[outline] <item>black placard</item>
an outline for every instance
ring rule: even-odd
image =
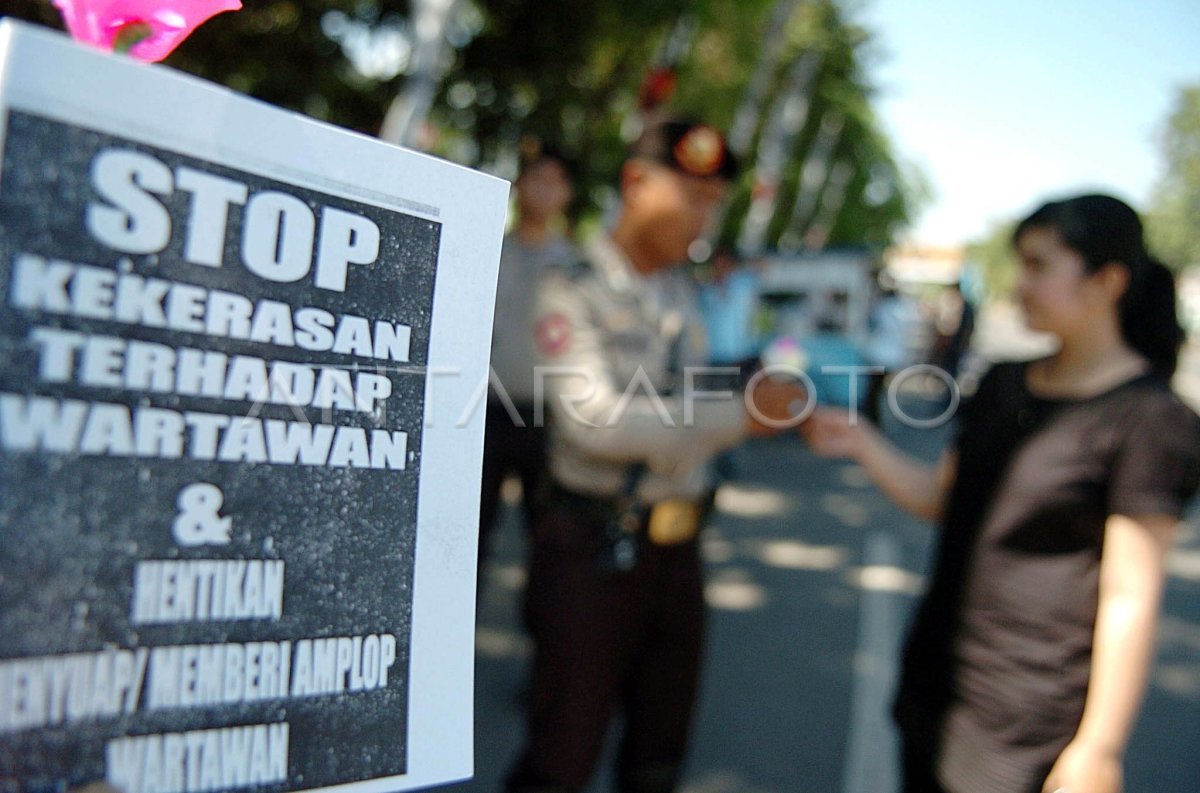
[[[110,763],[118,754],[143,790],[307,789],[399,774],[406,771],[408,666],[421,434],[434,279],[441,228],[437,222],[13,110],[7,114],[0,191],[0,391],[4,399],[0,432],[0,791],[58,790],[115,775]],[[318,287],[314,270],[294,281],[270,280],[245,265],[243,247],[262,234],[276,234],[276,249],[306,237],[285,214],[271,231],[269,207],[250,220],[249,205],[262,193],[296,198],[312,213],[312,258],[319,254],[324,215],[366,217],[380,232],[377,259],[347,266],[343,291]],[[242,375],[281,360],[318,374],[330,370],[387,378],[392,393],[369,410],[327,406],[236,398],[246,379],[215,395],[211,372],[205,388],[164,381],[204,353],[221,353],[226,375],[243,359]],[[109,153],[160,164],[171,185],[132,184],[164,209],[170,221],[169,241],[161,252],[133,253],[104,244],[89,226],[89,211],[118,205],[95,186],[97,159]],[[246,187],[246,202],[226,201],[223,255],[218,266],[187,261],[190,224],[209,222],[194,188],[197,173]],[[179,304],[166,328],[154,312],[108,316],[115,292],[154,280]],[[260,325],[251,339],[227,321],[198,331],[183,328],[210,321],[213,293],[247,298]],[[311,336],[288,345],[281,316],[333,317],[330,334],[344,333],[339,353]],[[404,361],[364,340],[379,322],[411,332]],[[287,432],[302,432],[316,448],[294,465],[282,441]],[[104,682],[146,659],[137,695]],[[297,687],[297,666],[306,652],[321,676],[304,695]],[[265,593],[283,562],[282,612],[275,616]],[[187,542],[189,509],[210,542]],[[286,775],[273,775],[286,724]],[[229,542],[211,541],[213,526],[228,519]],[[395,642],[385,686],[380,681],[389,637]],[[221,504],[205,499],[197,483],[217,486]],[[192,599],[163,595],[187,580]],[[140,357],[138,382],[127,382],[132,356]],[[329,681],[328,651],[343,691]],[[237,681],[238,673],[258,676],[254,687]],[[373,447],[385,433],[391,457]],[[240,703],[216,691],[253,694]],[[407,439],[399,464],[395,432]],[[216,604],[216,588],[237,593]],[[174,354],[174,367],[161,364],[164,349]],[[30,697],[44,697],[41,717]],[[344,670],[346,647],[356,668]],[[288,687],[277,680],[287,665]]]

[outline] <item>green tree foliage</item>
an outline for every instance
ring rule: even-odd
[[[823,55],[806,120],[782,175],[777,206],[767,237],[769,248],[813,228],[813,222],[823,203],[836,198],[827,194],[832,189],[828,181],[812,198],[813,210],[797,215],[796,201],[801,191],[802,172],[814,156],[820,125],[833,113],[844,121],[824,170],[831,171],[840,162],[853,168],[839,210],[833,218],[825,242],[831,245],[858,245],[881,248],[891,241],[893,234],[915,213],[918,191],[906,180],[879,125],[872,105],[873,91],[865,70],[875,42],[872,32],[846,20],[837,2],[815,2],[802,4],[792,19],[789,35],[790,56],[785,63],[813,50]]]
[[[432,152],[509,176],[520,137],[528,132],[556,142],[578,156],[581,166],[580,211],[596,209],[611,192],[649,71],[670,64],[678,87],[666,108],[728,128],[758,57],[770,13],[783,0],[617,0],[534,3],[518,0],[459,0],[448,35],[452,48],[430,121],[436,134],[427,143]],[[166,63],[278,106],[370,134],[377,134],[388,105],[403,88],[411,60],[410,3],[382,0],[252,0],[238,13],[218,16],[198,30]],[[775,78],[762,117],[783,86],[786,69],[803,53],[818,49],[823,55],[807,123],[797,136],[782,176],[776,213],[768,234],[768,246],[803,232],[812,217],[794,217],[797,186],[824,114],[836,109],[845,120],[829,165],[843,163],[844,188],[823,240],[831,244],[883,246],[912,213],[916,191],[897,165],[872,111],[872,91],[863,69],[872,45],[871,33],[846,20],[835,0],[802,0],[787,23],[787,43],[775,66]],[[8,0],[7,14],[61,27],[49,0]],[[749,172],[740,185],[723,237],[735,239],[754,179]],[[744,159],[754,163],[753,146]]]
[[[1016,227],[1016,220],[994,224],[985,236],[969,244],[966,250],[966,260],[981,273],[987,298],[1004,299],[1013,295],[1019,272],[1018,262],[1012,243],[1012,236]]]
[[[1163,140],[1163,175],[1154,193],[1147,219],[1148,232],[1152,249],[1169,266],[1177,270],[1189,267],[1200,267],[1200,83],[1182,89],[1167,123]]]

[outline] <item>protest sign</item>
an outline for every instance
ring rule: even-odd
[[[4,21],[0,26],[0,727],[0,793],[55,791],[102,780],[129,793],[195,793],[220,790],[408,790],[471,775],[474,573],[483,411],[471,411],[486,377],[494,287],[508,191],[505,182],[287,113],[169,70],[91,51],[50,32]]]

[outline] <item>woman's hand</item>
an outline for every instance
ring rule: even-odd
[[[939,521],[957,470],[957,457],[954,451],[945,451],[935,468],[900,451],[869,422],[843,409],[817,408],[799,430],[814,453],[824,457],[850,458],[862,467],[870,478],[893,501],[904,510],[924,520]]]
[[[1073,741],[1061,753],[1043,785],[1043,793],[1121,793],[1123,786],[1123,777],[1121,757],[1096,745]]]
[[[799,430],[813,452],[824,457],[858,458],[862,450],[864,435],[868,431],[859,418],[858,423],[851,423],[851,415],[848,411],[829,408],[817,408]]]

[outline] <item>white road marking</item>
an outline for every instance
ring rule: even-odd
[[[897,739],[890,717],[890,703],[893,692],[900,636],[903,595],[885,588],[863,588],[861,594],[851,704],[851,717],[843,779],[843,793],[891,793],[898,789]],[[900,550],[896,539],[889,533],[874,531],[867,536],[864,551],[863,568],[888,568],[897,566],[900,560]]]

